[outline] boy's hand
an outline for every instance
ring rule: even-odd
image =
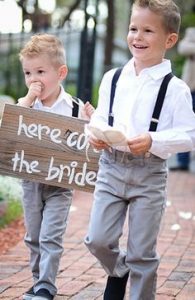
[[[83,107],[81,111],[81,117],[86,120],[90,120],[90,119],[92,115],[95,110],[93,106],[88,102],[86,102]]]
[[[19,105],[27,107],[31,107],[35,100],[35,99],[40,97],[42,89],[42,85],[41,82],[34,82],[30,85],[27,95],[24,97],[19,99],[18,102]]]
[[[128,144],[129,148],[132,153],[132,154],[137,155],[141,155],[146,153],[151,147],[152,143],[152,139],[149,133],[145,133],[138,136],[129,140],[128,139]]]
[[[99,151],[105,149],[109,150],[110,149],[109,145],[108,145],[104,142],[95,138],[94,138],[90,136],[89,138],[89,142],[92,146],[94,149]]]
[[[35,99],[40,97],[42,90],[42,86],[41,82],[32,82],[30,86],[27,94],[26,97],[33,102]]]

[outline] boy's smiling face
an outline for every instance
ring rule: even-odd
[[[162,62],[165,54],[166,50],[174,46],[177,41],[178,37],[177,33],[167,33],[163,25],[163,20],[161,16],[153,12],[147,8],[138,7],[134,7],[132,13],[130,21],[129,30],[127,37],[127,42],[130,50],[135,60],[135,64],[136,70],[139,73],[142,69],[156,65]]]

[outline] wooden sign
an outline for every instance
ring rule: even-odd
[[[6,104],[4,111],[0,129],[0,174],[4,175],[17,177],[43,183],[50,185],[59,186],[77,189],[81,189],[89,192],[94,190],[98,165],[99,154],[90,146],[84,133],[84,126],[86,121],[71,117],[67,117],[60,115],[28,108],[24,108],[19,106]]]

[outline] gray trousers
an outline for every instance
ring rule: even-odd
[[[166,194],[167,168],[166,161],[159,158],[151,154],[150,157],[135,157],[131,154],[121,152],[116,150],[111,153],[104,151],[100,158],[98,175],[94,195],[94,199],[88,232],[84,242],[90,251],[100,262],[107,273],[111,276],[122,277],[130,270],[130,292],[129,299],[134,300],[151,300],[155,299],[156,288],[157,270],[159,263],[159,258],[156,252],[157,234],[158,236],[161,221],[165,206]],[[128,211],[128,235],[127,248],[124,252],[118,244],[123,232],[123,227],[126,217]]]
[[[68,215],[72,199],[72,192],[71,190],[59,187],[55,187],[39,183],[32,182],[25,180],[22,182],[23,188],[23,199],[24,217],[26,230],[26,234],[24,239],[27,246],[30,250],[30,264],[34,281],[34,290],[35,292],[42,288],[48,289],[51,294],[55,295],[57,291],[55,284],[57,274],[59,266],[59,262],[63,251],[63,238],[66,227]]]

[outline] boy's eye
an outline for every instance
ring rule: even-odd
[[[45,72],[43,70],[39,70],[38,72],[39,74],[43,74]]]
[[[31,75],[30,74],[30,72],[26,71],[23,73],[27,76]]]
[[[129,31],[134,32],[138,31],[137,30],[135,27],[131,27],[130,26]]]

